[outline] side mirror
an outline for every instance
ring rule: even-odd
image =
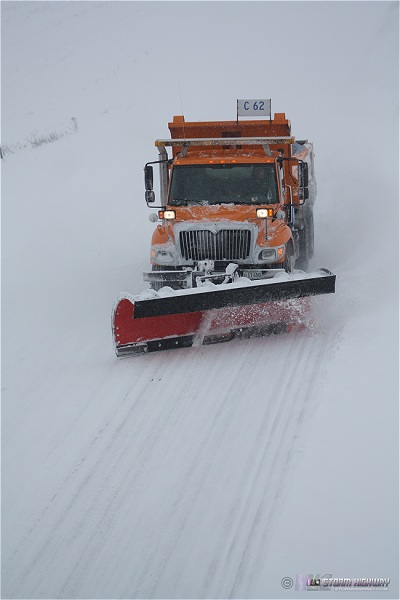
[[[152,191],[153,189],[153,168],[151,165],[147,165],[144,167],[145,179],[145,190],[148,191]]]
[[[146,203],[151,203],[155,202],[155,195],[153,189],[153,167],[150,165],[146,164],[144,168],[145,178],[145,197]]]
[[[299,184],[299,199],[305,200],[309,198],[309,193],[308,186],[309,182],[308,171],[308,164],[304,162],[298,162]]]
[[[155,194],[153,190],[146,190],[145,193],[145,197],[146,203],[151,203],[155,202]]]

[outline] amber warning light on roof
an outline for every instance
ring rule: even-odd
[[[265,117],[271,117],[271,99],[237,99],[237,116]]]

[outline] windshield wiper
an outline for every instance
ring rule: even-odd
[[[172,206],[187,205],[189,201],[187,198],[170,198],[169,203]]]
[[[171,198],[170,201],[170,205],[172,206],[176,206],[183,205],[181,206],[196,205],[206,205],[208,204],[206,200],[202,199],[196,200],[188,198]]]

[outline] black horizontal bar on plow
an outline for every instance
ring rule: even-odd
[[[206,311],[215,309],[249,305],[296,298],[334,293],[336,276],[326,269],[327,275],[303,279],[241,287],[189,294],[184,294],[146,300],[139,300],[135,302],[134,318],[141,318]]]

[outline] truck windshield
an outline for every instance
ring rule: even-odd
[[[278,202],[278,194],[275,167],[273,163],[243,164],[230,164],[174,166],[172,176],[169,198],[169,205],[177,206],[202,204],[203,205],[211,205],[227,203],[244,204],[272,204]]]

